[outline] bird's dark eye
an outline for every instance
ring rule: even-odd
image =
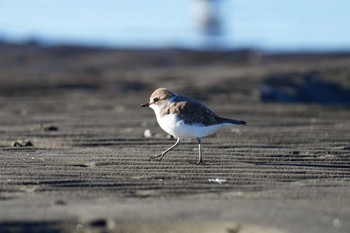
[[[153,101],[155,102],[159,101],[159,98],[154,98]]]

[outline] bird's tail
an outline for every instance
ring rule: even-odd
[[[238,125],[246,125],[247,123],[246,121],[238,120],[231,119],[220,117],[217,116],[216,119],[219,124],[224,123],[228,123]]]

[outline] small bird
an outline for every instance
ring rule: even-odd
[[[161,153],[154,156],[150,159],[154,160],[158,159],[160,162],[166,153],[167,153],[178,145],[181,139],[196,138],[198,142],[199,152],[199,158],[196,164],[200,164],[203,163],[201,143],[201,138],[209,135],[215,132],[224,126],[233,125],[246,125],[246,122],[241,120],[236,120],[220,117],[218,116],[204,104],[194,99],[188,97],[175,95],[175,93],[165,88],[157,88],[152,94],[149,102],[141,105],[141,107],[149,107],[153,109],[156,115],[157,120],[160,126],[163,130],[177,139],[176,143]]]

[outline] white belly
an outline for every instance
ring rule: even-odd
[[[224,124],[208,126],[192,125],[185,124],[185,123],[176,116],[176,114],[167,114],[169,115],[165,115],[162,117],[157,117],[158,122],[161,128],[169,134],[172,135],[177,138],[201,138],[209,135],[215,132],[222,127],[230,124]]]

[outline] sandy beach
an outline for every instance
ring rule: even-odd
[[[0,67],[0,232],[9,232],[221,232],[230,233],[265,232],[350,232],[350,109],[346,99],[350,86],[350,54],[264,54],[249,50],[221,53],[178,50],[174,49],[134,51],[65,46],[57,47],[42,47],[36,44],[20,45],[1,44]],[[200,99],[220,115],[248,121],[248,126],[228,127],[202,140],[205,165],[194,165],[198,152],[196,140],[185,140],[175,149],[167,154],[161,162],[149,161],[150,156],[162,151],[175,142],[159,128],[152,110],[139,107],[157,87],[166,87],[178,93]],[[312,95],[314,86],[342,93],[338,101],[333,95],[325,99],[328,90]],[[143,137],[146,129],[151,131],[151,137]]]

